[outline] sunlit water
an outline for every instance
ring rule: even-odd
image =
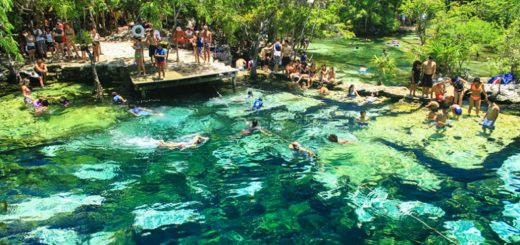
[[[344,244],[392,244],[396,242],[445,244],[449,241],[464,244],[481,244],[487,241],[520,242],[520,206],[518,199],[520,160],[517,146],[510,147],[510,151],[497,153],[503,160],[485,176],[458,176],[474,173],[436,167],[434,158],[420,154],[421,148],[406,150],[383,140],[379,141],[354,125],[354,119],[362,109],[368,109],[372,117],[394,116],[385,105],[361,106],[355,103],[341,103],[310,96],[303,97],[283,92],[255,91],[255,96],[264,98],[265,107],[257,112],[247,111],[252,101],[245,99],[245,92],[219,97],[205,96],[195,99],[165,100],[142,104],[164,115],[160,116],[129,118],[105,131],[83,135],[35,148],[10,151],[1,160],[15,162],[22,166],[0,183],[0,199],[8,202],[7,211],[0,211],[0,241],[11,243],[48,244],[108,244],[211,243],[234,244],[240,243],[321,244],[329,243]],[[209,136],[210,140],[201,147],[179,151],[158,148],[158,140],[179,141],[196,133]],[[260,134],[244,137],[239,132],[252,117],[258,119],[262,127],[272,133],[271,137]],[[292,152],[287,146],[295,140],[317,153],[319,157],[312,159]],[[334,145],[325,139],[330,132],[355,143],[347,145]]]

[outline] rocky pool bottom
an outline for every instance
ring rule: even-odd
[[[63,244],[254,243],[320,243],[383,244],[498,244],[520,242],[520,204],[518,195],[520,163],[519,117],[507,115],[500,116],[495,132],[490,136],[482,135],[476,118],[464,116],[450,123],[454,125],[441,134],[423,122],[427,112],[418,105],[385,100],[372,104],[347,100],[336,93],[324,99],[311,91],[303,95],[255,90],[255,95],[263,97],[265,108],[255,113],[246,111],[252,101],[245,101],[245,91],[220,97],[213,95],[148,102],[141,104],[163,114],[159,117],[128,117],[122,108],[111,106],[74,105],[65,109],[56,109],[48,119],[33,119],[22,105],[8,112],[19,117],[3,118],[9,127],[2,129],[0,135],[20,144],[5,144],[0,159],[0,243]],[[158,140],[176,140],[196,132],[210,136],[210,141],[198,148],[178,151],[157,148]],[[273,133],[273,137],[257,134],[244,138],[239,133],[252,118],[257,118],[265,129]],[[295,139],[318,154],[314,160],[293,153],[286,147]],[[373,120],[368,128],[358,128],[353,121],[363,109]],[[355,143],[338,145],[327,142],[326,137],[330,132]],[[14,97],[3,97],[0,102],[7,105],[18,99]]]

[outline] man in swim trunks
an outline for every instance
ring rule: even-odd
[[[212,37],[212,33],[209,29],[207,25],[204,25],[203,30],[201,33],[201,36],[203,41],[204,47],[203,56],[204,64],[207,60],[208,64],[210,62],[211,52],[210,47],[213,40]]]
[[[302,153],[308,156],[309,157],[313,157],[316,155],[313,152],[308,149],[302,147],[300,143],[296,141],[289,144],[288,148],[293,150],[294,151],[298,153]]]
[[[148,46],[149,57],[151,58],[151,62],[152,66],[155,66],[155,57],[154,59],[155,52],[157,48],[158,41],[155,37],[153,29],[148,32],[148,34],[145,41]]]
[[[166,57],[166,49],[163,48],[163,44],[159,43],[158,46],[157,50],[155,52],[156,63],[158,74],[158,79],[160,80],[165,78]],[[161,76],[162,73],[162,78]]]
[[[498,117],[500,112],[500,108],[496,103],[496,97],[494,96],[488,96],[487,98],[488,106],[488,110],[486,114],[483,119],[482,124],[483,131],[486,135],[487,133],[487,129],[491,130],[490,131],[489,133],[491,133],[495,128],[495,123]]]
[[[204,137],[198,134],[197,135],[193,137],[190,141],[184,142],[165,142],[164,140],[160,140],[159,143],[159,147],[171,149],[178,149],[183,150],[189,148],[194,148],[203,144],[209,140],[209,138],[208,137]]]
[[[360,113],[360,117],[355,119],[355,123],[356,122],[358,126],[363,127],[365,127],[369,125],[370,118],[366,116],[367,112],[365,111],[361,111]]]
[[[433,81],[436,71],[436,62],[434,61],[432,56],[429,56],[427,61],[424,62],[422,66],[423,77],[421,80],[423,96],[424,97],[428,98],[428,96],[432,97],[432,93],[430,91],[430,87],[431,89],[433,85]]]

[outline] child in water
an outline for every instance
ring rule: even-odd
[[[358,126],[363,127],[365,127],[369,125],[370,118],[369,118],[366,116],[367,112],[365,111],[361,111],[360,113],[360,117],[355,119],[355,123],[356,122]]]
[[[488,103],[488,109],[482,121],[482,127],[484,134],[488,134],[487,130],[489,129],[490,130],[489,134],[490,133],[495,129],[495,123],[498,117],[500,112],[500,108],[496,103],[496,97],[494,96],[488,96],[486,99]]]

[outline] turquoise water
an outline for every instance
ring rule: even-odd
[[[476,169],[456,168],[430,155],[419,145],[412,149],[377,137],[368,129],[357,128],[352,122],[361,110],[368,109],[374,123],[400,114],[390,109],[390,102],[378,105],[362,105],[352,102],[338,102],[311,95],[304,96],[281,92],[255,90],[255,95],[264,98],[265,109],[253,113],[245,110],[252,101],[245,101],[245,91],[216,98],[213,93],[144,102],[140,104],[164,115],[155,117],[126,118],[109,129],[65,139],[46,145],[3,152],[0,158],[4,166],[0,174],[0,200],[5,200],[7,207],[0,211],[0,243],[57,244],[193,244],[197,243],[230,244],[259,244],[268,243],[291,244],[451,244],[515,243],[520,241],[520,204],[518,196],[520,161],[518,140],[487,156],[493,163]],[[208,142],[197,148],[179,151],[157,148],[158,140],[174,141],[183,140],[198,132],[211,138]],[[259,119],[261,126],[272,133],[271,137],[260,134],[244,137],[238,133],[252,117]],[[286,145],[295,140],[317,153],[319,157],[312,159],[292,152]],[[333,145],[325,140],[330,132],[355,142],[348,145]]]

